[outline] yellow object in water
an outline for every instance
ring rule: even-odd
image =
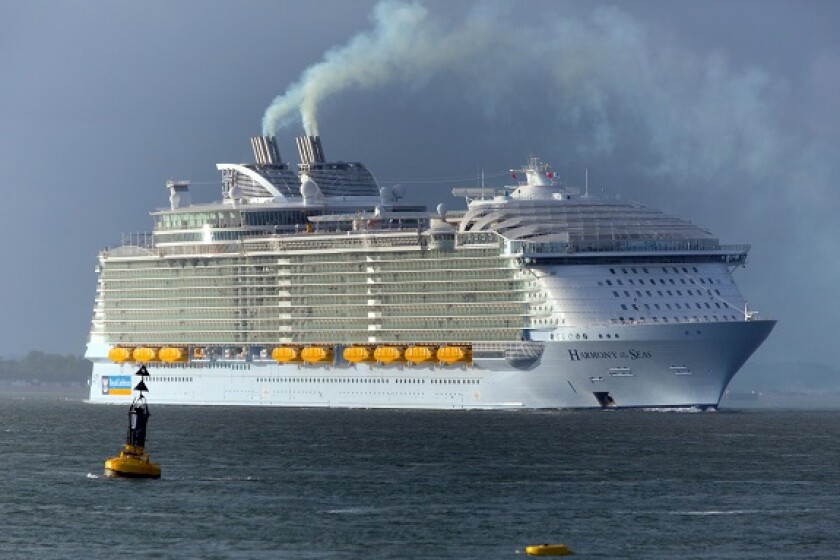
[[[109,350],[108,354],[108,358],[116,363],[120,363],[128,360],[131,356],[131,350],[127,348],[119,347],[114,347]]]
[[[466,360],[466,353],[462,347],[458,346],[443,346],[438,349],[436,355],[438,360],[447,363],[453,363]]]
[[[134,349],[133,354],[134,361],[142,363],[154,361],[156,358],[157,352],[154,348],[144,347],[139,347]]]
[[[387,364],[397,360],[401,357],[401,352],[399,348],[391,346],[378,346],[374,352],[374,357],[376,361]]]
[[[525,553],[531,556],[565,556],[574,554],[575,553],[563,544],[542,544],[540,545],[536,545],[526,546]]]
[[[331,354],[326,348],[318,346],[311,346],[303,349],[300,354],[301,358],[308,363],[316,363],[330,360]]]
[[[431,348],[424,346],[409,346],[405,352],[405,359],[410,362],[415,363],[420,363],[430,359],[434,356]]]
[[[364,347],[360,346],[354,346],[352,347],[348,347],[344,349],[343,354],[344,359],[351,363],[355,363],[362,362],[367,360],[371,357],[368,349]]]
[[[160,478],[161,474],[160,466],[156,463],[150,461],[149,455],[144,452],[144,448],[126,444],[120,452],[118,456],[108,458],[105,462],[105,475],[110,478]]]
[[[297,360],[299,358],[298,353],[298,349],[294,347],[277,347],[272,350],[271,357],[276,361],[281,363],[285,363]]]
[[[174,347],[164,347],[159,351],[158,356],[161,361],[166,362],[173,362],[186,361],[186,353],[183,349]]]

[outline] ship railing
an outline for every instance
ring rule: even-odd
[[[149,250],[154,249],[154,245],[153,234],[150,232],[131,232],[131,233],[122,233],[121,244],[116,246],[108,246],[103,249],[102,253],[107,256],[111,252],[117,249],[119,249],[135,247]]]
[[[334,233],[326,235],[320,234],[310,234],[293,238],[273,238],[248,241],[246,245],[249,251],[281,251],[285,252],[354,249],[360,249],[376,247],[386,248],[395,247],[418,246],[419,242],[416,232],[408,234],[403,231],[398,235],[373,236],[368,233],[355,233],[348,232],[344,235],[338,236]]]
[[[600,241],[596,240],[581,242],[534,242],[510,240],[506,242],[505,253],[524,256],[535,255],[562,255],[588,253],[641,253],[650,252],[661,253],[665,252],[682,253],[690,252],[695,253],[722,254],[738,256],[746,256],[750,249],[750,245],[745,244],[731,245],[722,245],[712,240],[608,240]]]

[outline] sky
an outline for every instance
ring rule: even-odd
[[[0,210],[2,249],[0,356],[17,356],[32,350],[81,355],[84,351],[95,295],[97,254],[103,247],[119,245],[123,233],[151,230],[150,211],[168,205],[167,178],[190,178],[196,200],[217,200],[221,187],[215,163],[252,161],[249,136],[275,131],[283,159],[296,163],[295,137],[307,127],[320,133],[328,160],[363,161],[382,184],[404,184],[409,202],[463,207],[449,192],[453,186],[470,186],[483,170],[489,184],[499,184],[532,153],[551,163],[569,186],[581,186],[587,168],[591,191],[660,208],[711,230],[726,243],[751,243],[750,261],[734,275],[753,309],[780,322],[755,360],[833,363],[840,329],[840,218],[840,2],[638,0],[626,2],[544,0],[463,2],[290,1],[72,2],[36,0],[0,3],[4,32],[0,37],[0,162],[5,194]]]

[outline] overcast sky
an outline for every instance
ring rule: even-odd
[[[754,309],[781,322],[755,359],[834,362],[840,324],[840,221],[836,217],[840,191],[840,2],[694,1],[578,2],[574,1],[377,3],[373,1],[106,2],[0,2],[4,31],[0,36],[0,158],[4,198],[0,208],[3,260],[0,356],[14,356],[33,349],[82,355],[94,303],[96,255],[102,247],[119,244],[123,232],[150,230],[149,211],[167,205],[166,179],[191,178],[197,198],[216,199],[221,189],[214,163],[252,161],[248,137],[262,132],[264,112],[277,96],[312,101],[327,158],[364,161],[383,184],[404,183],[412,202],[462,204],[446,193],[470,181],[417,182],[434,178],[471,177],[483,170],[491,180],[537,153],[574,187],[589,167],[591,189],[658,207],[710,229],[725,242],[753,245],[748,267],[735,277]],[[303,131],[299,113],[292,110],[276,133],[282,158],[296,163],[293,137]]]

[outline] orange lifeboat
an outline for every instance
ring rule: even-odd
[[[406,360],[415,364],[425,362],[433,357],[433,352],[432,348],[425,346],[411,346],[406,349],[404,356]]]
[[[321,363],[330,360],[332,356],[331,350],[327,348],[318,346],[309,346],[311,347],[306,347],[301,351],[300,356],[302,360],[308,363]]]
[[[371,358],[371,354],[368,348],[361,346],[352,346],[344,349],[343,354],[344,359],[352,363],[357,363],[369,360]]]
[[[156,349],[147,347],[139,347],[135,348],[132,354],[133,358],[136,362],[144,363],[148,362],[155,361],[157,356],[157,352]]]
[[[468,361],[469,359],[466,348],[459,346],[442,346],[437,351],[436,356],[439,361],[449,364]]]
[[[402,353],[398,347],[388,346],[378,346],[374,352],[374,359],[379,362],[386,364],[393,362],[400,359]]]
[[[299,360],[299,353],[297,348],[285,346],[283,347],[276,347],[271,351],[271,358],[280,363],[286,363]]]
[[[121,363],[126,361],[130,359],[132,354],[131,349],[127,348],[119,347],[114,347],[109,350],[108,354],[108,358],[112,361],[117,363]]]
[[[177,362],[186,361],[186,357],[187,355],[185,350],[181,348],[173,347],[162,347],[158,354],[159,359],[164,362]]]

